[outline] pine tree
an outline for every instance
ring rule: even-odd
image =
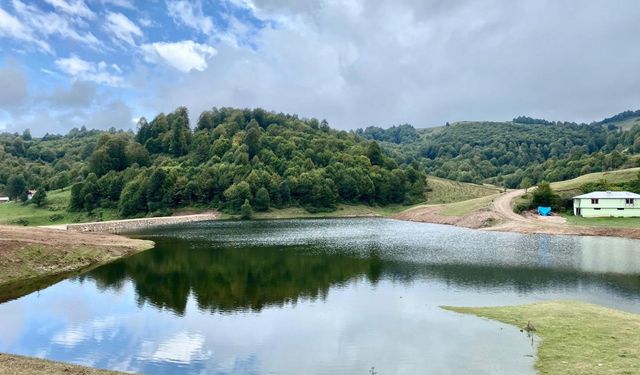
[[[252,207],[248,199],[245,199],[245,200],[241,207],[241,219],[244,220],[248,220],[251,218],[252,212]]]

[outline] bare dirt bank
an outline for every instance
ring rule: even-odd
[[[23,227],[0,225],[0,302],[12,298],[16,298],[62,278],[67,274],[109,262],[124,256],[148,249],[153,247],[153,241],[137,240],[110,234],[81,233],[45,228]]]
[[[35,374],[70,375],[115,375],[124,373],[102,370],[94,369],[82,366],[75,365],[35,358],[4,354],[0,353],[0,375],[31,375]]]
[[[524,194],[525,190],[514,190],[502,194],[484,204],[478,205],[469,204],[470,209],[458,215],[447,215],[446,211],[450,205],[424,206],[405,211],[394,216],[395,219],[453,225],[475,229],[495,231],[565,235],[608,236],[640,239],[640,228],[593,227],[579,226],[567,223],[565,219],[559,216],[543,217],[535,215],[520,215],[512,211],[512,204],[513,200]],[[455,205],[464,206],[465,202],[460,202]]]

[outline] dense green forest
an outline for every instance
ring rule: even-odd
[[[135,133],[131,131],[73,129],[66,135],[46,135],[41,138],[33,138],[27,129],[23,134],[0,133],[0,190],[14,199],[25,199],[26,189],[71,189],[69,211],[92,212],[98,208],[116,210],[121,217],[166,214],[177,208],[198,206],[248,216],[253,212],[299,205],[312,212],[333,210],[340,203],[358,203],[380,205],[395,203],[410,204],[424,201],[428,174],[464,182],[491,183],[509,188],[568,179],[584,174],[639,165],[640,156],[640,113],[630,111],[590,124],[559,122],[520,116],[508,122],[461,122],[430,129],[418,129],[406,124],[385,129],[374,127],[347,132],[331,129],[327,122],[257,109],[214,108],[201,114],[197,120],[191,123],[186,108],[180,107],[171,113],[158,115],[150,121],[142,118]],[[44,194],[38,194],[38,203],[46,201]]]
[[[417,161],[430,174],[462,182],[491,183],[512,188],[544,181],[550,182],[570,179],[586,173],[606,171],[639,165],[640,143],[640,111],[627,111],[599,122],[588,124],[580,124],[565,122],[555,122],[522,116],[517,117],[510,122],[462,122],[431,129],[416,129],[409,125],[396,126],[386,129],[375,127],[359,129],[354,133],[364,138],[380,142],[399,163]],[[625,127],[617,126],[624,121]]]
[[[264,211],[274,207],[302,206],[310,211],[331,210],[339,203],[359,203],[385,205],[392,203],[413,203],[423,201],[426,181],[425,173],[416,162],[400,164],[385,154],[377,142],[365,140],[352,133],[330,129],[326,122],[264,111],[223,108],[206,111],[199,116],[195,130],[191,130],[188,111],[183,106],[170,114],[160,114],[151,121],[140,119],[137,133],[112,130],[107,132],[73,128],[66,136],[48,135],[42,138],[32,138],[29,133],[0,135],[0,188],[13,199],[19,198],[26,188],[51,190],[71,186],[70,210],[90,212],[98,207],[117,209],[122,217],[167,213],[173,208],[198,205],[246,215],[252,210]]]

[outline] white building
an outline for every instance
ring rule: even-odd
[[[573,197],[574,215],[586,217],[640,217],[640,194],[623,191],[622,192],[602,191],[596,191],[589,193]]]

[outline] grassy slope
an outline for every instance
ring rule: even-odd
[[[487,196],[448,204],[441,210],[440,213],[446,216],[461,216],[470,214],[474,212],[479,211],[486,209],[490,209],[492,203],[495,198],[499,196],[499,194],[495,194]]]
[[[428,186],[430,190],[427,194],[427,199],[426,204],[438,204],[458,202],[483,197],[499,193],[500,192],[500,188],[490,185],[481,185],[459,182],[433,176],[428,176]]]
[[[540,374],[562,374],[566,375],[601,374],[640,374],[640,315],[623,312],[580,302],[543,302],[527,305],[518,306],[474,308],[462,307],[443,307],[446,309],[462,313],[469,313],[514,325],[523,328],[529,320],[536,329],[536,334],[543,339],[539,347],[536,368]]]
[[[95,217],[91,218],[86,213],[74,212],[69,212],[65,209],[68,207],[70,196],[70,189],[52,191],[47,193],[47,204],[43,207],[38,207],[33,204],[24,204],[20,202],[12,202],[0,204],[0,224],[17,224],[20,219],[26,220],[29,226],[35,226],[59,224],[77,222],[94,221]],[[101,209],[103,220],[108,220],[116,218],[115,210]],[[51,220],[54,215],[58,216],[55,220]]]
[[[94,369],[86,367],[74,365],[46,360],[13,355],[9,355],[0,353],[0,375],[22,375],[45,374],[87,375],[115,375],[124,373]]]
[[[551,187],[558,192],[569,191],[579,189],[584,184],[590,182],[596,182],[605,179],[609,182],[613,183],[630,181],[636,179],[640,171],[640,167],[624,169],[614,171],[593,173],[587,174],[570,180],[555,182],[551,183]]]

